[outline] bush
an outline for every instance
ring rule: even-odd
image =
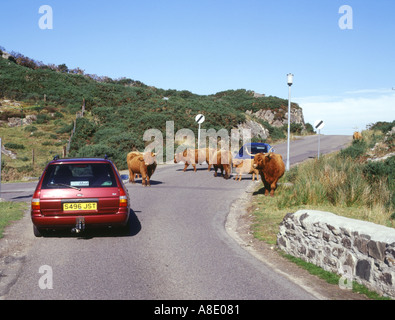
[[[74,126],[74,122],[72,122],[68,125],[63,125],[62,127],[55,131],[56,133],[61,134],[65,133],[69,133],[73,130]]]
[[[20,144],[12,143],[5,143],[4,146],[5,148],[10,149],[25,149],[25,146]]]
[[[274,141],[282,139],[284,139],[286,136],[282,130],[280,128],[276,127],[272,127],[271,130],[269,127],[269,131],[271,139]]]
[[[395,120],[391,122],[378,122],[374,124],[371,124],[367,126],[369,130],[379,130],[384,134],[390,131],[395,125]]]
[[[372,162],[368,162],[364,167],[363,171],[366,177],[371,181],[373,181],[381,177],[387,177],[391,181],[395,179],[395,156],[393,156],[383,161],[385,162],[378,161]]]
[[[311,134],[315,132],[313,127],[310,123],[306,123],[305,125],[307,133],[311,133]]]
[[[32,125],[30,125],[26,127],[25,126],[24,131],[29,132],[34,132],[38,130],[38,128]]]
[[[121,153],[115,148],[107,145],[101,144],[96,144],[94,145],[88,145],[81,147],[78,151],[74,151],[70,153],[70,157],[86,157],[99,158],[103,158],[107,155],[109,159],[113,161],[119,170],[122,170],[126,168],[126,152]]]
[[[342,150],[339,154],[340,157],[344,159],[348,157],[352,159],[356,159],[362,156],[366,153],[367,147],[367,143],[363,140],[353,140],[352,144],[351,146],[347,148]]]
[[[75,104],[69,104],[66,108],[67,112],[71,114],[75,114],[79,111],[81,111],[81,104],[77,103],[73,103]]]
[[[363,171],[364,175],[371,184],[378,183],[383,180],[385,180],[391,193],[391,197],[386,204],[387,208],[391,208],[395,211],[395,155],[382,162],[379,161],[375,162],[369,162],[364,166]]]
[[[292,133],[301,134],[301,131],[302,133],[303,128],[302,124],[296,123],[291,123],[290,128],[290,132]]]
[[[78,157],[87,157],[100,158],[104,158],[106,154],[107,156],[112,157],[116,154],[116,150],[112,148],[102,144],[97,144],[95,145],[88,145],[81,148],[78,151],[73,153],[73,156]]]
[[[85,118],[78,118],[76,122],[76,129],[71,142],[71,149],[69,150],[77,150],[82,147],[88,144],[92,139],[96,130],[96,127],[94,123]]]
[[[37,119],[36,123],[39,124],[47,123],[49,119],[49,116],[46,114],[39,114],[37,115]]]

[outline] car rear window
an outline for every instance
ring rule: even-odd
[[[251,151],[252,154],[261,153],[267,153],[267,146],[252,146]]]
[[[252,154],[263,153],[267,153],[268,150],[266,145],[261,145],[263,146],[252,146],[242,147],[239,151],[239,156],[243,156],[244,154],[244,149],[247,148],[248,152],[250,152]]]
[[[111,165],[104,163],[82,163],[80,164],[54,164],[49,166],[45,174],[42,185],[42,189],[51,189],[68,187],[81,188],[117,187],[117,185]]]

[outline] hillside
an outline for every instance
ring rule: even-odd
[[[52,134],[52,141],[41,142],[52,146],[51,153],[47,155],[48,161],[53,155],[53,151],[62,152],[73,127],[72,123],[77,112],[81,110],[82,101],[85,101],[85,117],[77,119],[76,131],[70,145],[69,156],[102,156],[106,154],[112,158],[120,169],[125,168],[126,153],[135,148],[140,150],[144,148],[143,133],[148,129],[155,128],[165,133],[166,121],[174,121],[175,132],[182,128],[191,128],[197,136],[197,126],[193,118],[200,112],[206,116],[205,128],[222,129],[230,130],[245,125],[252,121],[261,128],[262,133],[257,133],[255,140],[272,142],[277,139],[285,138],[286,127],[284,121],[287,110],[287,100],[271,96],[254,96],[254,92],[245,89],[224,91],[211,95],[197,95],[188,91],[166,90],[148,86],[138,81],[124,78],[116,80],[94,75],[86,75],[79,69],[70,70],[64,65],[57,66],[44,64],[18,54],[4,54],[0,52],[0,96],[3,102],[0,111],[1,128],[11,129],[7,122],[11,118],[20,118],[25,119],[29,116],[35,116],[36,120],[30,125],[41,131],[41,125],[45,126],[48,136]],[[298,114],[299,120],[291,126],[293,132],[299,133],[306,128],[301,108],[293,102],[292,110]],[[12,129],[31,133],[22,120],[22,128],[16,127]],[[13,143],[12,138],[6,137],[2,131],[3,143]],[[24,150],[29,150],[31,143],[27,143]],[[21,137],[22,144],[27,142],[25,137]],[[7,159],[7,165],[13,166]],[[306,126],[311,129],[311,125]]]

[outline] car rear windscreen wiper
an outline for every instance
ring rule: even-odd
[[[81,191],[81,188],[80,188],[66,184],[60,183],[52,183],[47,186],[63,186],[75,189],[76,190]]]

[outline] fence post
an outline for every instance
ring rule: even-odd
[[[84,116],[85,108],[85,98],[83,98],[82,111],[82,118]]]

